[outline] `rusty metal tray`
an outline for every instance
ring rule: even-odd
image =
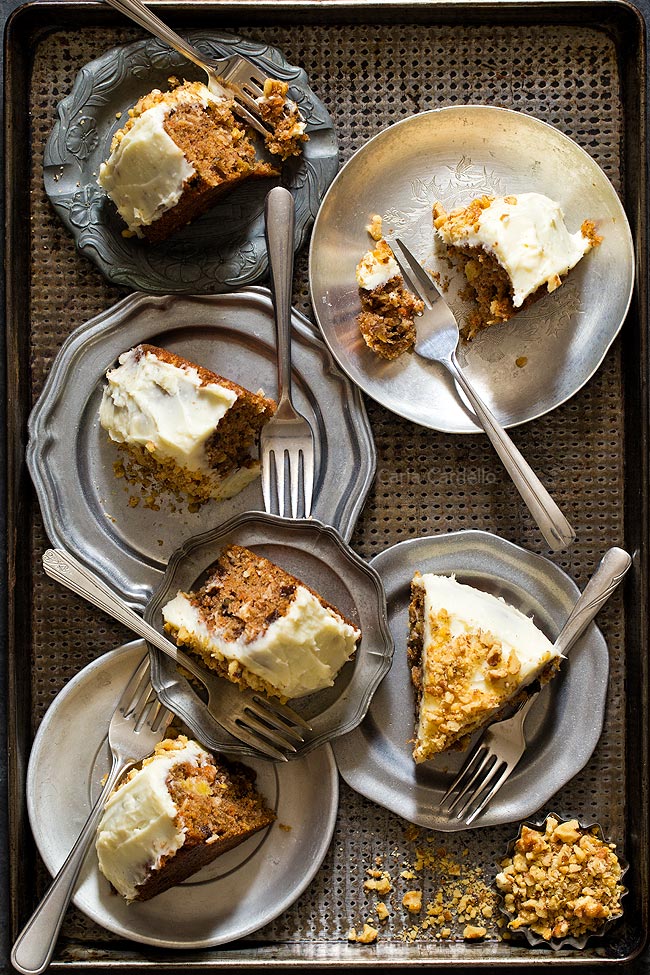
[[[610,678],[604,732],[590,762],[552,799],[550,808],[601,823],[630,863],[624,920],[581,952],[533,950],[502,939],[495,924],[481,943],[464,942],[455,889],[479,897],[517,824],[446,835],[409,830],[408,823],[343,786],[334,840],[315,879],[292,907],[243,941],[204,951],[174,952],[120,940],[72,909],[67,914],[51,970],[159,970],[370,967],[557,967],[631,964],[644,949],[648,927],[648,515],[648,329],[646,25],[638,9],[622,0],[515,3],[323,0],[191,1],[159,4],[163,16],[178,28],[210,27],[263,38],[305,69],[335,122],[343,161],[386,125],[428,108],[473,102],[518,109],[548,121],[580,144],[603,167],[625,204],[635,240],[638,282],[628,319],[599,371],[575,397],[551,413],[514,431],[516,442],[546,481],[579,533],[576,545],[554,559],[581,588],[609,544],[623,544],[634,556],[634,569],[598,619],[610,650]],[[50,702],[81,667],[124,642],[130,634],[49,582],[39,564],[48,543],[24,462],[27,417],[61,343],[72,329],[124,297],[76,249],[45,198],[41,159],[59,101],[69,90],[80,67],[108,48],[143,36],[104,3],[47,0],[22,6],[9,19],[5,36],[6,230],[6,295],[8,415],[8,702],[9,846],[11,935],[15,936],[49,882],[26,823],[24,792],[26,765],[33,736]],[[401,540],[468,528],[488,530],[541,554],[538,535],[482,437],[445,435],[413,425],[369,401],[367,407],[378,451],[377,478],[351,540],[365,559]],[[377,897],[362,886],[377,863],[391,877],[390,914],[375,945],[348,944],[347,931],[372,917]],[[401,907],[402,894],[410,886],[422,886],[426,900],[451,905],[448,937]],[[304,248],[297,258],[294,305],[313,320],[307,288],[307,254]],[[420,862],[428,863],[409,882],[400,873]]]

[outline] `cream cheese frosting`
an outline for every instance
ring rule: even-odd
[[[370,291],[385,284],[394,277],[401,275],[400,269],[390,247],[386,241],[382,239],[378,243],[376,248],[365,253],[356,268],[356,279],[360,288]]]
[[[225,100],[214,94],[204,85],[194,84],[187,90],[181,87],[174,91],[169,101],[159,101],[134,118],[133,123],[112,150],[108,159],[100,165],[98,182],[114,202],[120,215],[131,232],[140,233],[142,227],[149,225],[178,203],[187,180],[194,175],[195,169],[165,129],[165,119],[173,107],[184,102],[198,102],[204,106]],[[151,95],[161,94],[156,88]]]
[[[544,284],[550,292],[559,286],[561,279],[593,246],[593,242],[579,230],[573,234],[568,231],[561,206],[547,196],[537,193],[523,193],[515,196],[497,197],[483,210],[475,223],[451,227],[444,223],[437,228],[437,233],[448,245],[480,247],[493,254],[510,277],[513,291],[512,302],[516,308],[521,307],[525,299]]]
[[[176,631],[183,629],[193,634],[204,649],[218,658],[236,662],[278,690],[283,697],[292,698],[299,697],[331,686],[338,672],[354,652],[360,631],[325,606],[305,586],[297,586],[295,594],[286,613],[269,624],[265,631],[251,641],[241,637],[234,641],[225,641],[217,631],[209,626],[187,594],[180,592],[162,608],[163,620]]]
[[[422,650],[422,685],[414,757],[416,762],[424,760],[443,748],[430,746],[435,740],[439,745],[470,733],[522,688],[536,679],[553,660],[561,658],[561,654],[531,619],[501,598],[457,581],[455,577],[427,573],[415,576],[414,583],[424,589],[424,620]]]
[[[151,870],[157,869],[164,857],[174,854],[185,843],[185,834],[176,824],[177,808],[167,788],[167,780],[172,767],[186,762],[199,767],[211,762],[210,756],[196,742],[179,739],[180,747],[156,753],[138,770],[112,793],[107,802],[97,830],[96,849],[101,872],[118,892],[130,902],[137,896],[137,887],[144,882]]]
[[[159,458],[174,460],[180,467],[193,471],[210,471],[205,454],[205,445],[224,415],[237,399],[235,392],[217,383],[203,383],[197,370],[189,366],[182,367],[165,362],[149,351],[143,353],[133,349],[119,356],[119,366],[107,373],[100,409],[100,422],[115,442],[141,445]]]

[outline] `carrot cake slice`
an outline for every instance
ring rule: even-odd
[[[175,739],[167,739],[157,745],[153,755],[127,774],[108,799],[97,831],[96,848],[100,870],[114,889],[129,902],[146,900],[180,883],[216,858],[272,823],[276,816],[255,788],[255,772],[243,764],[215,758],[198,744],[182,735]]]
[[[537,679],[544,682],[554,675],[562,657],[531,619],[498,597],[459,582],[452,576],[416,572],[412,581],[407,652],[416,698],[416,724],[413,757],[418,764],[451,747],[465,747],[469,736],[489,720],[527,685]]]
[[[141,98],[129,112],[128,121],[113,136],[109,158],[100,165],[98,182],[112,200],[126,226],[126,231],[155,243],[163,240],[207,210],[223,195],[246,179],[279,176],[281,163],[257,159],[255,146],[244,125],[233,112],[233,98],[224,87],[220,95],[199,82],[186,82],[168,91],[154,90]],[[283,159],[300,152],[305,139],[304,126],[296,105],[285,96],[289,86],[279,81],[261,100],[260,110],[274,129],[266,140],[269,151]]]
[[[100,408],[100,422],[111,438],[132,457],[145,485],[151,476],[163,488],[182,493],[195,501],[228,498],[239,492],[260,474],[260,465],[253,453],[260,430],[273,414],[276,404],[261,393],[254,393],[219,375],[159,347],[143,344],[121,354],[118,367],[108,370]]]
[[[385,239],[380,238],[373,249],[367,251],[357,265],[356,274],[362,311],[357,317],[357,323],[367,346],[381,358],[392,360],[397,358],[414,346],[416,335],[414,317],[424,310],[424,303],[407,289],[392,250]]]
[[[570,271],[591,249],[602,241],[592,221],[584,220],[578,232],[570,233],[566,226],[562,209],[558,203],[539,193],[524,193],[500,197],[485,195],[474,200],[467,206],[454,209],[448,214],[440,202],[434,204],[433,212],[435,233],[446,244],[449,257],[460,265],[467,279],[469,295],[476,301],[477,308],[466,329],[465,338],[470,339],[480,330],[498,322],[505,321],[547,293],[557,289]]]
[[[229,680],[286,699],[299,697],[331,686],[337,674],[354,653],[361,635],[360,631],[335,608],[302,582],[265,558],[242,546],[228,545],[210,568],[207,580],[198,590],[188,593],[180,592],[162,608],[165,627],[179,645],[196,654],[210,667]]]

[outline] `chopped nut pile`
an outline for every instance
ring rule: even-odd
[[[615,852],[615,844],[607,844],[593,832],[582,830],[576,819],[563,823],[549,815],[543,832],[523,826],[512,856],[501,863],[502,871],[496,877],[497,886],[504,894],[504,907],[513,918],[507,924],[511,930],[527,927],[546,940],[571,936],[577,937],[597,931],[605,921],[621,913],[621,867]]]

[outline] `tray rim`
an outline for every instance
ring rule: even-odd
[[[7,403],[7,578],[9,593],[7,617],[9,712],[8,769],[12,803],[8,842],[10,856],[31,856],[25,837],[19,791],[30,735],[28,710],[21,712],[16,704],[29,700],[29,679],[15,663],[15,645],[24,646],[29,635],[19,611],[28,594],[30,574],[29,553],[21,550],[19,532],[29,521],[29,495],[22,454],[26,402],[29,397],[27,365],[22,357],[27,339],[17,331],[24,318],[13,302],[28,267],[24,252],[25,228],[20,226],[19,212],[29,199],[24,186],[14,182],[17,166],[11,150],[12,140],[24,136],[27,123],[11,100],[17,82],[26,80],[30,43],[47,32],[62,28],[47,21],[54,15],[85,25],[84,17],[95,16],[94,26],[116,23],[117,15],[101,3],[72,0],[32,0],[9,15],[5,37],[6,73],[5,101],[5,130],[10,137],[5,176],[7,207],[5,240],[7,257],[6,319],[7,325],[6,377],[13,396]],[[646,241],[638,224],[648,226],[646,135],[647,131],[647,96],[646,17],[630,0],[597,0],[588,6],[595,21],[591,28],[610,31],[621,40],[621,33],[632,33],[633,47],[619,63],[620,74],[631,84],[623,87],[624,197],[635,207],[630,216],[635,237],[639,275],[624,341],[640,359],[625,369],[638,382],[625,396],[640,418],[633,432],[640,432],[643,446],[647,446],[649,369],[647,307],[649,278]],[[216,10],[237,18],[247,16],[252,25],[265,22],[270,12],[285,19],[302,15],[309,24],[333,16],[343,23],[386,22],[399,17],[410,22],[453,23],[464,12],[471,23],[504,23],[522,25],[538,22],[578,26],[583,23],[586,0],[504,0],[498,4],[476,0],[384,0],[380,13],[363,0],[242,0],[189,0],[161,5],[172,21],[182,15],[192,24],[208,10]],[[627,613],[626,644],[640,633],[647,646],[650,629],[646,602],[649,540],[647,450],[638,457],[638,439],[631,448],[627,429],[625,462],[637,465],[637,474],[624,485],[628,532],[633,519],[636,545],[632,546],[638,571],[626,587],[626,606],[635,601],[641,608],[637,616]],[[328,957],[314,957],[309,944],[293,944],[290,957],[279,957],[283,946],[244,946],[218,962],[218,968],[243,967],[254,969],[267,965],[328,968],[352,961],[347,946],[332,941]],[[450,963],[481,967],[492,966],[502,955],[437,960],[422,956],[414,945],[414,955],[404,958],[404,946],[386,945],[380,955],[366,948],[355,951],[354,962],[363,967],[375,966],[383,959],[388,965],[445,967]],[[648,732],[647,698],[634,717],[635,740],[627,755],[628,772],[634,769]],[[597,959],[602,964],[628,962],[638,957],[647,940],[648,908],[647,881],[644,877],[645,891],[636,918],[644,926],[639,940],[625,957]],[[27,891],[16,891],[16,869],[12,870],[11,907],[14,930],[29,903]],[[639,658],[629,676],[631,684],[648,687],[648,660]],[[638,846],[649,849],[647,814],[635,839]],[[584,954],[580,959],[556,959],[554,964],[593,964],[594,955]],[[648,767],[640,789],[642,806],[648,814]],[[529,959],[535,967],[550,961],[546,955]],[[634,131],[630,134],[628,114],[634,109]],[[100,952],[90,967],[107,963]]]

